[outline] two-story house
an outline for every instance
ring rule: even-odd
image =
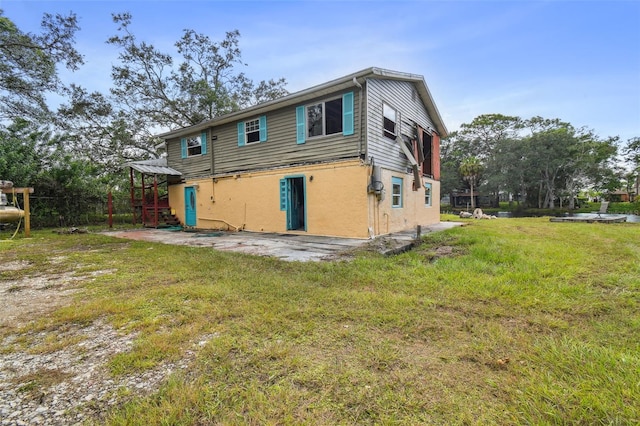
[[[329,82],[199,124],[159,135],[166,143],[167,167],[180,172],[181,176],[168,176],[169,203],[184,226],[202,229],[240,229],[254,231],[366,238],[439,222],[440,179],[439,142],[448,132],[422,76],[375,68],[369,68]]]

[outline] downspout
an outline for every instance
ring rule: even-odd
[[[364,93],[363,86],[358,82],[356,77],[353,77],[353,84],[360,89],[359,98],[359,129],[360,133],[359,140],[359,146],[360,154],[364,154],[365,162],[368,157],[368,150],[366,145],[363,141],[364,130],[363,125],[363,113],[362,106]]]
[[[365,115],[362,107],[363,103],[363,99],[366,93],[362,85],[358,81],[356,77],[353,77],[353,84],[360,89],[359,96],[359,105],[358,109],[359,115],[359,153],[365,164],[367,164],[368,158],[368,145],[364,138],[365,133],[367,129],[363,125]],[[379,205],[377,196],[373,196],[373,232],[371,232],[371,227],[369,227],[370,238],[373,238],[379,234]],[[371,161],[371,166],[373,166],[373,161]]]

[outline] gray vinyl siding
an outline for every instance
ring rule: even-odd
[[[367,135],[368,153],[369,159],[373,157],[375,164],[390,169],[404,172],[410,167],[410,163],[401,153],[400,148],[396,142],[383,136],[383,102],[397,110],[400,114],[400,128],[402,133],[409,136],[413,135],[412,124],[416,123],[426,129],[435,129],[433,124],[420,97],[414,87],[413,83],[404,81],[375,79],[367,79],[367,122],[368,128]]]
[[[211,137],[207,131],[207,154],[181,158],[181,138],[172,139],[167,141],[167,165],[172,168],[181,172],[184,179],[196,178],[210,176],[212,173],[211,164],[212,166],[211,151]]]
[[[360,93],[356,88],[354,92],[354,134],[347,136],[340,134],[311,138],[307,138],[305,144],[298,144],[296,140],[296,106],[307,105],[339,97],[352,90],[338,92],[304,103],[270,111],[265,114],[267,119],[267,141],[238,147],[237,122],[228,123],[212,129],[211,136],[215,139],[213,143],[213,170],[215,175],[237,172],[263,169],[296,164],[321,162],[341,159],[358,157],[360,153],[359,140],[360,124],[358,106]],[[245,121],[255,119],[264,114],[259,114],[254,117],[248,117]]]

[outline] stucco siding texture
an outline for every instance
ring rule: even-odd
[[[188,180],[185,185],[171,185],[169,196],[179,218],[184,223],[185,212],[184,201],[184,187],[197,184],[196,199],[197,229],[232,229],[236,228],[260,232],[301,232],[312,235],[339,236],[359,238],[367,238],[369,234],[367,185],[369,177],[369,168],[357,160],[285,168],[281,169],[241,173],[218,178]],[[303,177],[305,184],[305,220],[306,230],[288,231],[286,212],[280,208],[280,180],[290,176]]]

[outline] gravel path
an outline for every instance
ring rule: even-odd
[[[0,425],[70,425],[102,420],[105,412],[132,397],[146,395],[156,390],[171,372],[186,368],[193,359],[197,348],[205,342],[195,343],[192,351],[188,349],[178,364],[166,363],[140,374],[114,377],[107,371],[106,364],[116,354],[130,351],[136,336],[113,328],[108,324],[98,321],[86,326],[68,326],[64,329],[49,330],[37,333],[20,331],[20,327],[44,317],[56,308],[73,302],[71,295],[78,291],[78,281],[93,279],[92,275],[81,277],[64,274],[50,276],[46,275],[25,279],[0,281]],[[21,262],[0,263],[0,271],[16,270],[24,266]],[[103,271],[99,274],[109,273],[113,271]]]

